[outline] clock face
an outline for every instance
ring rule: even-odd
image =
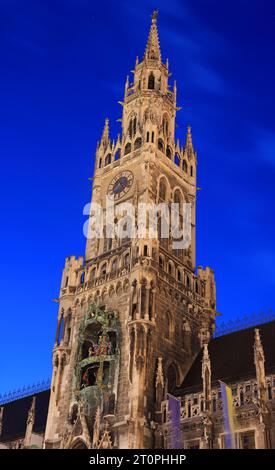
[[[109,185],[108,190],[108,195],[114,197],[114,200],[117,200],[123,196],[128,192],[132,185],[133,181],[133,176],[132,172],[128,171],[124,171],[116,175],[113,179]]]

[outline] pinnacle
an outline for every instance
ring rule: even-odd
[[[149,59],[157,60],[161,61],[161,54],[158,36],[157,22],[157,18],[158,12],[154,11],[152,15],[152,19],[151,26],[147,43],[144,58]]]

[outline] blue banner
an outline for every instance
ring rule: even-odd
[[[180,400],[175,397],[172,395],[168,394],[168,409],[170,413],[171,429],[171,445],[170,443],[171,448],[176,449],[182,448],[181,442],[180,429],[180,408],[181,404]]]

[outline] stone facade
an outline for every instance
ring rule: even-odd
[[[117,180],[122,177],[127,178],[127,188],[115,196],[115,203],[130,202],[136,207],[139,203],[188,202],[192,205],[192,244],[187,250],[174,250],[169,239],[155,238],[111,239],[104,230],[102,238],[87,241],[85,258],[72,256],[66,259],[60,290],[57,334],[53,352],[53,371],[50,402],[44,447],[89,446],[93,440],[93,423],[98,423],[100,440],[107,425],[110,445],[120,448],[148,448],[153,447],[156,410],[156,371],[161,359],[164,380],[159,396],[179,385],[204,341],[212,337],[215,321],[215,284],[213,271],[209,268],[195,270],[195,249],[196,175],[197,157],[193,147],[190,127],[187,132],[186,142],[183,147],[175,138],[176,94],[176,84],[170,90],[168,63],[162,63],[157,30],[156,15],[154,13],[143,61],[136,60],[132,84],[127,78],[122,106],[122,133],[114,143],[109,136],[109,121],[106,120],[102,136],[97,146],[92,193],[92,202],[100,204],[106,211],[106,195],[112,191]],[[103,385],[98,380],[80,384],[76,378],[77,373],[85,374],[83,363],[87,365],[88,375],[93,373],[94,363],[108,362],[108,355],[99,354],[84,360],[79,355],[81,326],[90,308],[95,312],[99,309],[116,315],[119,332],[117,339],[115,369],[109,376],[109,382]],[[106,413],[104,402],[106,393],[114,402],[112,413]],[[91,345],[99,340],[91,326],[90,333]],[[123,216],[118,214],[116,220],[117,225]]]
[[[239,449],[266,448],[275,448],[275,350],[273,342],[275,331],[275,321],[261,325],[257,328],[251,328],[227,335],[210,341],[209,345],[205,344],[200,353],[196,358],[181,386],[175,393],[181,402],[180,423],[181,448],[196,448],[221,449],[226,448],[222,398],[219,380],[226,381],[232,390],[234,415],[234,446]],[[169,448],[171,444],[171,438],[172,428],[167,401],[163,401],[161,406],[162,412],[161,422],[158,427],[161,445]],[[263,342],[259,332],[263,332]],[[267,354],[266,361],[264,348]]]

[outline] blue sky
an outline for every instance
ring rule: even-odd
[[[142,56],[147,38],[152,10],[159,9],[158,26],[163,59],[169,57],[170,67],[178,87],[178,104],[183,108],[177,115],[177,137],[184,141],[187,124],[192,125],[193,141],[198,153],[198,184],[202,189],[198,194],[197,219],[197,264],[213,266],[216,274],[218,311],[227,319],[274,308],[275,268],[275,227],[273,206],[275,198],[274,48],[275,4],[270,0],[183,0],[94,2],[86,0],[29,1],[0,0],[0,41],[1,63],[0,85],[1,225],[1,267],[0,393],[49,377],[51,373],[51,353],[56,327],[57,305],[52,301],[58,294],[64,259],[69,254],[83,254],[85,245],[82,229],[85,218],[82,213],[84,204],[89,202],[91,187],[88,178],[92,175],[95,144],[101,133],[105,117],[109,116],[112,137],[117,135],[121,108],[117,102],[123,97],[125,78],[134,65],[136,55]]]

